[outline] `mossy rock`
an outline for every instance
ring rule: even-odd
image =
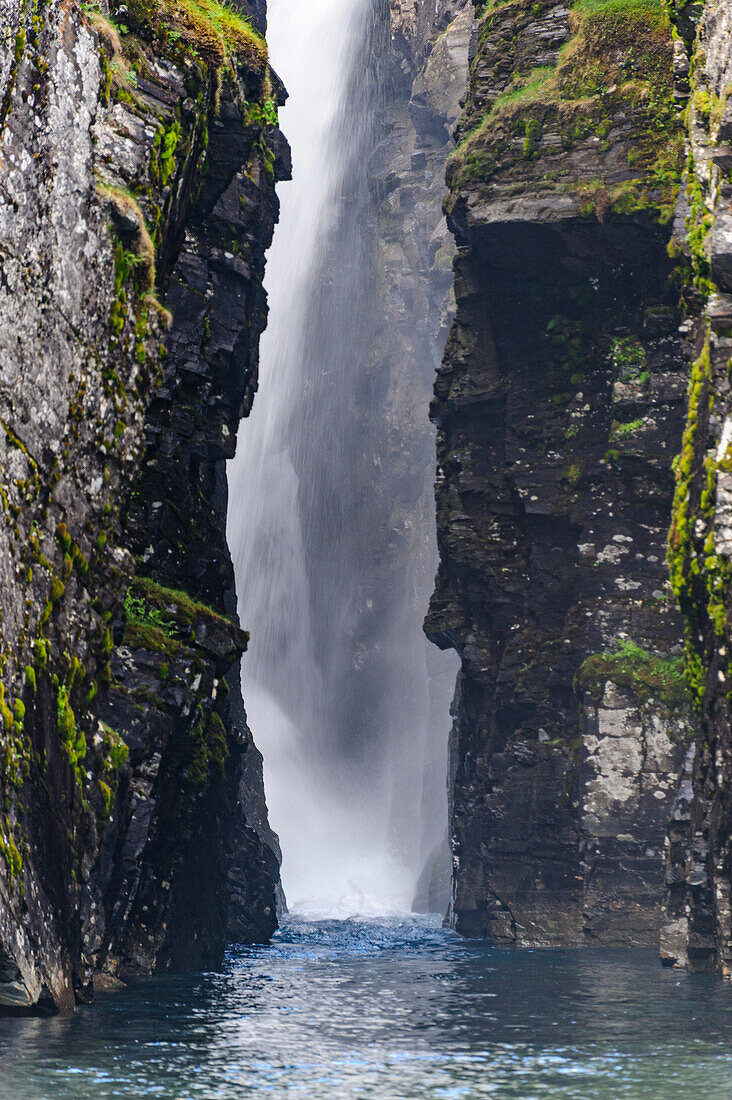
[[[125,600],[126,624],[122,643],[132,648],[144,648],[159,652],[170,658],[176,657],[183,645],[212,649],[218,656],[235,655],[237,644],[245,649],[248,636],[227,616],[192,597],[184,591],[165,587],[147,578],[137,576],[129,587]]]
[[[683,160],[682,134],[673,99],[671,26],[666,11],[657,0],[579,0],[570,13],[571,38],[563,48],[557,65],[522,70],[519,56],[514,64],[513,78],[448,160],[447,181],[453,191],[475,188],[491,193],[520,182],[521,189],[577,195],[586,216],[622,216],[648,211],[665,225],[676,203]],[[597,179],[581,178],[571,158],[563,155],[591,136],[602,138]],[[602,156],[620,141],[626,149],[631,179],[603,181]],[[493,22],[506,14],[507,5],[491,6],[486,37],[491,38]],[[495,49],[507,32],[502,23],[490,45]],[[542,145],[541,134],[557,134],[560,143]]]
[[[151,41],[155,40],[175,48],[180,45],[194,58],[215,69],[234,62],[243,65],[252,73],[263,78],[268,70],[268,55],[266,43],[241,13],[216,0],[130,0],[128,7],[130,27],[144,40]]]
[[[577,671],[574,681],[574,689],[579,694],[588,693],[596,704],[601,702],[607,681],[631,692],[641,705],[659,703],[670,712],[682,712],[689,709],[690,698],[684,671],[684,659],[680,657],[662,657],[649,653],[630,640],[619,644],[617,650],[593,654],[586,659]]]

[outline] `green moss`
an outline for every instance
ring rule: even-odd
[[[69,699],[69,692],[65,684],[59,684],[57,688],[57,722],[59,737],[73,769],[79,788],[83,787],[85,776],[81,766],[87,754],[87,744],[85,735],[82,729],[77,725],[76,716]]]
[[[51,581],[50,591],[50,595],[49,597],[52,604],[59,602],[63,595],[65,590],[65,584],[61,578],[54,576]]]
[[[689,698],[684,672],[684,661],[682,657],[664,658],[651,654],[630,640],[619,644],[615,651],[593,654],[584,661],[575,677],[574,686],[576,691],[589,693],[595,702],[601,702],[606,682],[610,681],[620,687],[630,690],[641,703],[659,702],[672,712],[682,710],[688,706]]]
[[[691,610],[688,600],[688,583],[693,555],[690,515],[690,492],[693,479],[698,470],[698,461],[695,448],[700,407],[702,396],[706,393],[711,375],[709,332],[701,353],[692,366],[686,424],[682,440],[682,449],[675,463],[676,482],[667,550],[670,578],[673,590],[682,610],[686,613]]]
[[[68,552],[70,550],[72,543],[71,536],[69,535],[65,522],[58,523],[56,530],[56,537],[60,545],[64,552]]]
[[[711,278],[711,269],[706,244],[713,222],[713,217],[706,205],[706,192],[702,183],[695,174],[693,160],[690,155],[686,189],[689,212],[686,219],[686,239],[689,250],[693,285],[704,297],[712,292],[714,288]]]
[[[33,654],[34,666],[37,672],[43,672],[47,666],[49,651],[49,644],[46,639],[39,637],[33,643]]]
[[[180,651],[182,643],[168,631],[149,622],[143,622],[127,619],[122,644],[132,649],[147,649],[164,654],[170,658],[175,658]]]
[[[581,467],[575,463],[569,466],[562,474],[562,479],[566,481],[573,488],[577,485],[581,478]]]
[[[109,817],[111,811],[112,799],[112,791],[108,784],[103,779],[98,779],[98,785],[101,798],[102,799],[103,815],[105,819]]]
[[[34,668],[30,665],[25,666],[25,684],[31,691],[35,692],[37,684],[36,681],[36,674]]]
[[[175,154],[180,136],[180,125],[176,120],[168,131],[165,132],[161,144],[159,154],[160,178],[163,184],[167,183],[175,168]]]
[[[104,752],[106,763],[105,767],[110,771],[117,771],[124,765],[128,758],[129,754],[129,748],[121,736],[113,729],[105,723],[101,723],[104,733]]]
[[[705,663],[697,647],[694,635],[694,631],[688,619],[685,624],[685,679],[695,708],[699,711],[704,698],[706,687],[706,670]]]
[[[57,715],[58,729],[61,739],[66,745],[73,746],[76,736],[76,725],[75,714],[69,703],[68,691],[64,684],[58,687],[57,700]]]
[[[611,355],[614,368],[618,376],[625,381],[638,379],[646,364],[646,355],[643,346],[636,337],[617,337],[612,341]]]
[[[14,730],[14,717],[12,711],[5,701],[5,690],[4,685],[0,682],[0,717],[2,717],[4,727],[7,733]]]
[[[23,56],[26,44],[26,34],[25,29],[21,27],[17,33],[15,38],[14,55],[14,59],[16,63],[19,63]]]
[[[523,158],[529,158],[533,156],[538,149],[539,141],[541,134],[541,124],[539,120],[531,118],[525,121],[525,136],[522,148]]]
[[[464,138],[447,163],[447,182],[454,191],[473,185],[489,191],[496,184],[510,186],[513,179],[521,189],[575,194],[585,217],[647,213],[661,224],[667,224],[675,207],[683,158],[682,136],[674,101],[671,59],[672,45],[669,19],[661,0],[581,0],[571,8],[570,22],[573,35],[561,51],[558,64],[522,71],[517,46],[530,23],[525,5],[511,0],[484,8],[479,27],[479,58],[490,41],[491,56],[516,56],[513,79],[489,107],[476,127]],[[552,173],[526,167],[526,160],[539,162],[596,134],[606,153],[616,140],[628,141],[627,132],[614,138],[613,130],[623,118],[633,119],[627,157],[636,177],[607,185],[577,178],[570,166],[552,161]],[[541,134],[556,133],[560,144],[540,143]],[[524,134],[523,143],[516,143],[516,134]]]
[[[697,88],[694,94],[693,100],[696,113],[701,120],[708,123],[710,118],[712,105],[709,91],[705,88]]]
[[[610,439],[612,441],[623,440],[643,427],[644,422],[642,417],[634,420],[625,422],[614,422],[611,428]]]
[[[201,713],[191,734],[188,770],[188,777],[191,784],[198,788],[207,786],[213,776],[214,770],[218,770],[222,775],[229,753],[224,724],[219,715],[213,712],[206,723]]]
[[[4,821],[4,826],[0,831],[0,853],[3,857],[9,874],[11,887],[15,877],[19,876],[22,871],[22,857],[14,839],[13,834],[7,815]]]

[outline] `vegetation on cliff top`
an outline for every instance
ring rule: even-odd
[[[648,210],[663,222],[670,219],[677,196],[683,157],[681,129],[673,98],[672,43],[670,20],[661,0],[578,0],[569,14],[569,34],[555,65],[535,66],[536,46],[522,54],[520,39],[542,13],[545,5],[521,0],[495,0],[482,10],[479,29],[479,47],[514,59],[504,88],[478,120],[468,104],[467,117],[475,123],[447,163],[447,180],[454,192],[464,187],[511,186],[511,180],[521,181],[521,188],[579,194],[585,216]],[[588,139],[600,139],[589,168],[562,155]],[[619,167],[616,147],[622,142],[627,168]],[[501,86],[500,65],[492,72]],[[609,165],[604,179],[605,154]]]
[[[248,19],[223,0],[131,0],[126,6],[125,22],[114,22],[92,8],[90,16],[92,24],[101,36],[110,55],[116,58],[126,53],[122,40],[131,29],[143,42],[154,38],[158,44],[176,51],[180,49],[216,69],[235,61],[245,66],[254,74],[264,78],[268,70],[268,52],[265,40],[252,26]],[[134,88],[136,83],[134,75],[125,65],[123,75]]]
[[[158,6],[158,24],[168,41],[175,41],[175,35],[180,34],[182,40],[190,50],[196,52],[207,62],[217,67],[236,59],[258,75],[265,75],[268,63],[268,54],[265,41],[252,27],[249,21],[226,3],[219,0],[163,0]],[[137,5],[149,11],[155,5],[148,0],[132,0],[131,11]]]

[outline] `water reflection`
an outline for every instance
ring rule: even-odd
[[[233,949],[222,974],[163,979],[99,1002],[69,1018],[0,1020],[0,1096],[9,1098],[134,1096],[197,1097],[287,1096],[408,1098],[413,1097],[629,1097],[732,1096],[732,991],[711,978],[661,971],[651,951],[513,952],[462,941],[427,920],[394,919],[370,923],[288,921],[271,947]]]

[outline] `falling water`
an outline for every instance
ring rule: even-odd
[[[272,61],[291,95],[280,122],[292,145],[294,180],[280,188],[281,219],[268,260],[269,325],[261,346],[260,388],[251,417],[241,425],[237,456],[230,469],[229,539],[235,561],[242,623],[253,635],[242,676],[250,723],[265,759],[265,782],[271,820],[283,843],[283,883],[291,906],[310,911],[347,912],[409,906],[425,846],[424,769],[430,720],[426,644],[420,629],[435,563],[430,520],[415,560],[394,562],[393,528],[411,521],[395,513],[390,482],[384,383],[368,358],[376,326],[374,200],[367,187],[368,162],[377,141],[380,70],[388,24],[384,0],[270,0],[268,34]],[[444,828],[445,811],[441,795],[428,792],[437,829]],[[422,455],[425,488],[432,480],[432,460]]]

